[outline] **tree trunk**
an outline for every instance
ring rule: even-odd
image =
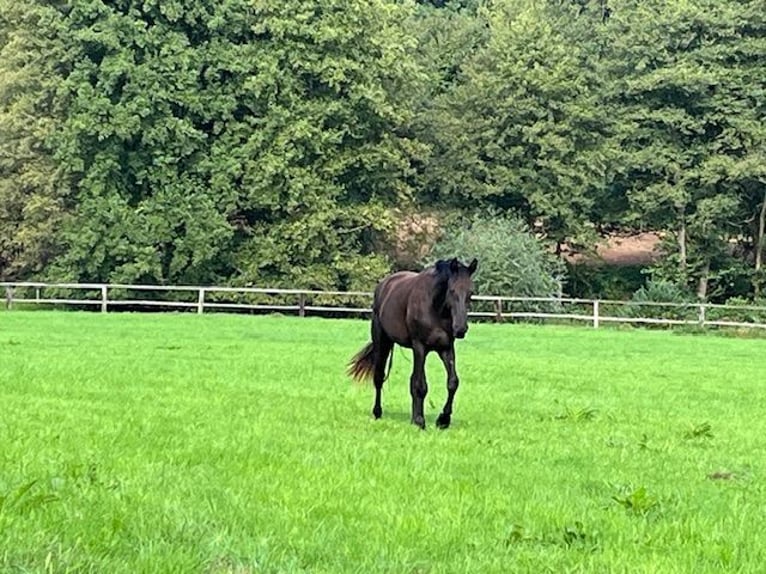
[[[766,225],[766,190],[765,188],[759,215],[757,236],[755,242],[755,263],[754,268],[755,272],[753,280],[754,293],[754,297],[757,298],[760,296],[760,289],[761,283],[760,272],[762,267],[762,263],[764,243],[764,236]]]
[[[679,267],[683,283],[686,284],[687,274],[687,233],[685,219],[685,206],[681,205],[678,209],[679,225],[678,234],[679,256]]]
[[[711,260],[707,259],[701,272],[698,281],[697,296],[700,301],[704,301],[706,299],[708,288],[708,284],[710,268],[710,261]]]

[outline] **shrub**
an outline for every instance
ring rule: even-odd
[[[692,296],[676,283],[662,279],[649,281],[634,293],[629,304],[624,307],[625,316],[663,319],[686,320],[696,320],[697,306]],[[647,305],[647,303],[668,303],[673,304],[668,306],[658,305]],[[685,304],[680,307],[676,304]]]
[[[479,293],[492,295],[539,297],[549,297],[558,296],[565,273],[564,265],[529,230],[525,223],[518,216],[490,212],[476,215],[471,219],[446,230],[431,250],[427,261],[430,265],[434,260],[457,257],[466,262],[475,256],[480,262],[474,279]]]
[[[727,321],[745,323],[766,323],[766,300],[762,299],[750,300],[743,297],[732,297],[726,301],[727,308],[714,307],[707,310],[706,318],[710,321]]]

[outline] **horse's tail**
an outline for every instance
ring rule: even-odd
[[[349,363],[347,373],[354,379],[359,382],[371,377],[374,370],[375,362],[375,350],[374,343],[370,342],[355,355]]]
[[[370,342],[352,358],[348,366],[347,373],[356,381],[361,382],[372,376],[375,367],[376,351],[373,342]],[[388,380],[392,366],[394,353],[392,348],[389,354],[388,361],[388,367],[383,380]]]
[[[393,360],[394,351],[393,346],[390,352],[388,363],[388,368],[384,378],[384,381],[388,380],[392,366]]]

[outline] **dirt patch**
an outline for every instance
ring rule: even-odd
[[[634,266],[647,265],[656,261],[662,254],[660,250],[661,238],[659,234],[651,232],[645,232],[632,235],[611,236],[603,239],[596,246],[596,256],[579,253],[575,253],[565,256],[570,261],[576,263],[599,263],[617,266]]]

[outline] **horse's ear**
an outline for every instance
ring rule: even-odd
[[[476,270],[478,265],[478,261],[475,257],[470,263],[468,267],[469,274],[473,274]]]
[[[449,263],[450,267],[450,271],[453,273],[457,273],[459,270],[460,266],[459,262],[457,258],[453,258]]]

